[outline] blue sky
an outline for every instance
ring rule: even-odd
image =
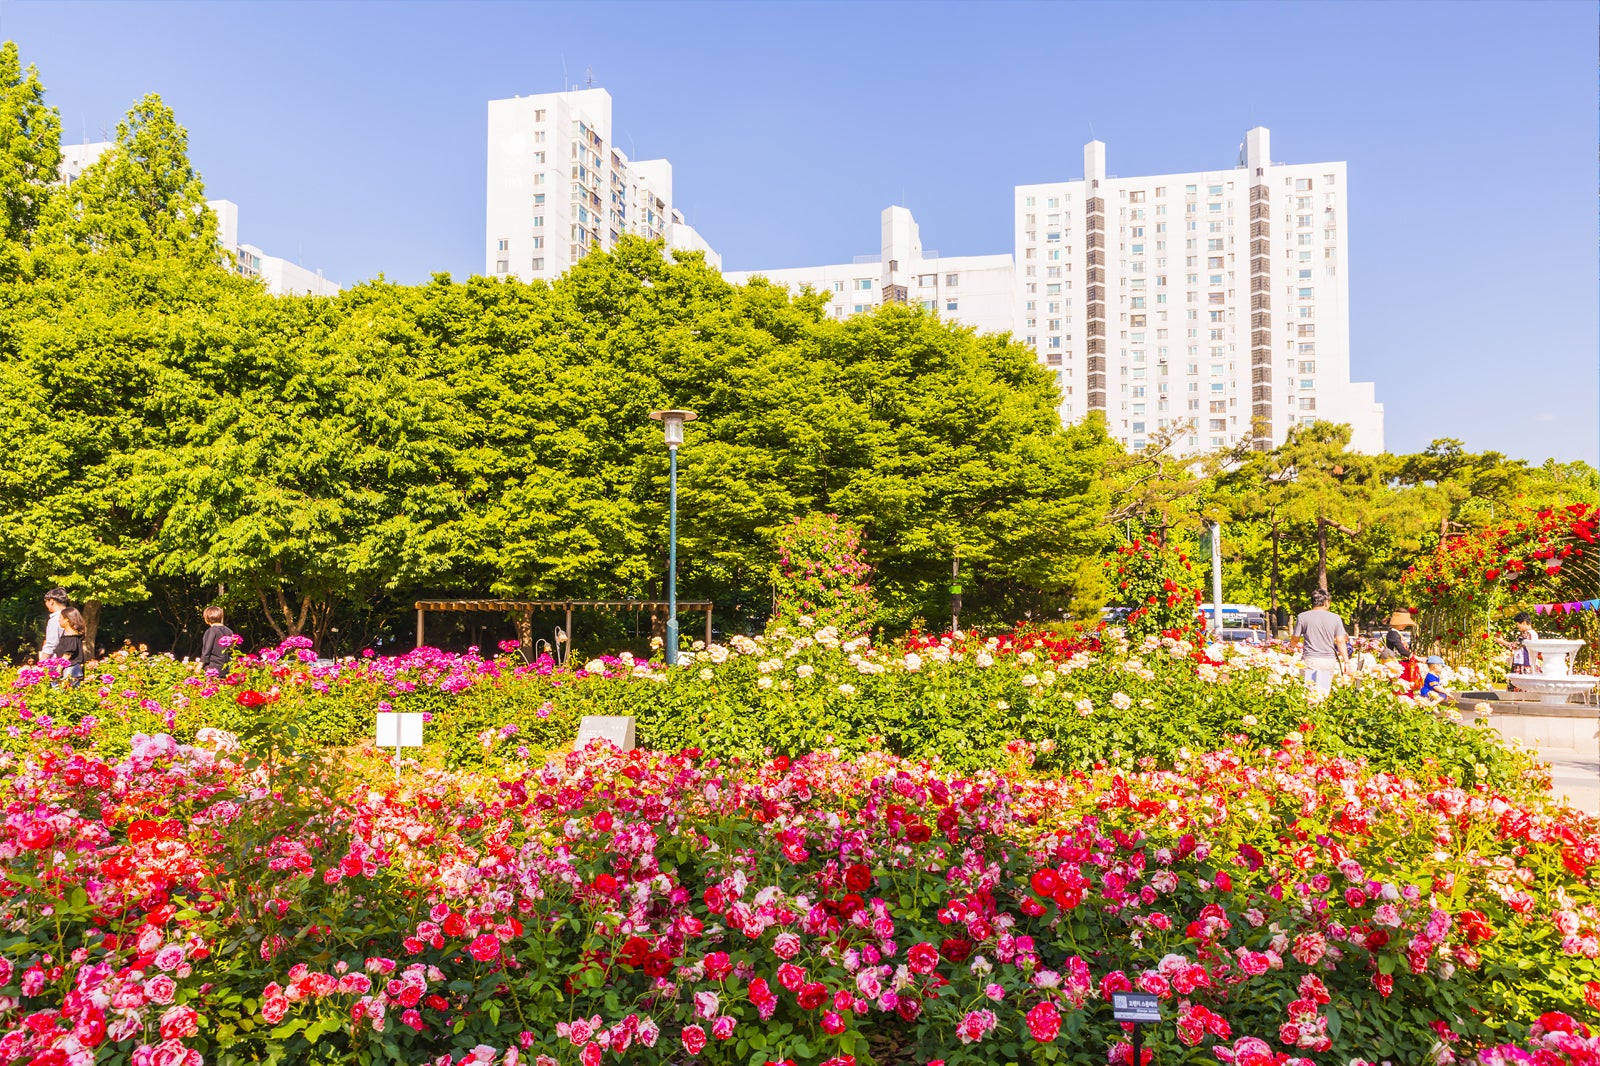
[[[615,141],[635,158],[669,157],[678,205],[733,269],[809,265],[877,251],[880,209],[901,202],[916,213],[926,245],[948,255],[1011,252],[1011,186],[1080,176],[1083,142],[1105,140],[1111,174],[1161,173],[1231,166],[1248,127],[1270,126],[1275,159],[1349,161],[1353,377],[1377,381],[1391,451],[1415,451],[1440,436],[1530,459],[1600,459],[1600,347],[1596,247],[1596,4],[1566,0],[1531,3],[665,3],[54,3],[0,0],[0,28],[40,70],[70,141],[102,139],[141,94],[156,90],[176,109],[210,194],[240,203],[240,238],[347,283],[379,275],[411,283],[443,270],[459,278],[482,269],[486,101],[592,80],[614,96]]]

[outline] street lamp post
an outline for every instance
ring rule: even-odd
[[[676,612],[676,567],[677,555],[676,532],[677,488],[677,451],[684,438],[683,427],[685,422],[696,420],[697,416],[694,411],[674,409],[651,411],[648,416],[663,423],[665,442],[669,450],[669,545],[668,612],[665,648],[666,664],[673,667],[677,663],[679,630]]]

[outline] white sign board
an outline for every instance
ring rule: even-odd
[[[575,750],[582,750],[590,741],[603,738],[622,751],[634,750],[635,744],[635,729],[634,718],[630,716],[586,716],[582,718],[575,743]]]
[[[379,747],[420,747],[423,743],[423,714],[419,712],[378,712],[376,716],[376,742]]]

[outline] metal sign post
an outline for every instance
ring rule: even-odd
[[[397,784],[401,779],[401,748],[406,747],[421,747],[423,742],[423,714],[419,712],[377,712],[375,732],[377,746],[383,748],[392,746],[395,750],[394,763]]]
[[[1114,1020],[1132,1023],[1132,1066],[1141,1066],[1142,1037],[1141,1024],[1159,1023],[1161,1019],[1159,998],[1153,994],[1117,992],[1112,995]]]

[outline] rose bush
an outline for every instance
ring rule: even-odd
[[[1312,751],[1295,730],[1276,745],[1183,757],[1172,768],[1040,776],[1026,769],[1035,747],[1013,744],[1014,770],[957,774],[880,753],[745,762],[596,748],[498,774],[418,770],[397,787],[380,753],[302,758],[276,768],[229,733],[207,729],[193,745],[141,734],[122,759],[98,755],[91,726],[37,728],[31,753],[0,755],[0,1063],[609,1063],[1062,1062],[1096,1066],[1129,1059],[1125,1031],[1110,1019],[1110,993],[1135,988],[1161,997],[1167,1022],[1146,1034],[1157,1061],[1253,1064],[1448,1063],[1482,1051],[1488,1062],[1592,1063],[1600,998],[1600,903],[1593,877],[1600,855],[1596,820],[1480,787],[1470,790]]]
[[[677,670],[623,654],[559,670],[548,659],[529,664],[510,654],[491,659],[424,649],[399,657],[357,658],[319,667],[308,649],[291,644],[238,660],[236,673],[222,679],[202,677],[165,657],[126,656],[106,663],[75,691],[50,686],[47,671],[23,667],[0,702],[0,718],[18,743],[31,724],[91,722],[102,751],[121,753],[134,733],[166,732],[188,741],[207,725],[250,736],[293,731],[273,742],[298,747],[350,745],[370,738],[377,709],[428,713],[428,748],[450,766],[492,765],[571,744],[584,714],[632,715],[642,745],[666,751],[697,747],[719,756],[799,755],[820,748],[858,754],[875,748],[968,771],[1004,764],[1006,745],[1016,737],[1045,743],[1038,755],[1040,769],[1136,768],[1146,758],[1168,767],[1187,753],[1223,748],[1242,734],[1247,744],[1272,743],[1309,722],[1306,741],[1326,753],[1366,757],[1378,768],[1439,771],[1468,786],[1484,780],[1509,788],[1527,771],[1526,761],[1502,748],[1487,729],[1465,730],[1395,695],[1395,680],[1381,673],[1336,688],[1320,703],[1300,684],[1296,661],[1277,650],[1230,647],[1219,660],[1187,642],[1151,637],[1133,646],[1113,637],[914,637],[880,648],[827,627],[787,629],[685,653]],[[272,693],[265,709],[239,703],[242,691]]]

